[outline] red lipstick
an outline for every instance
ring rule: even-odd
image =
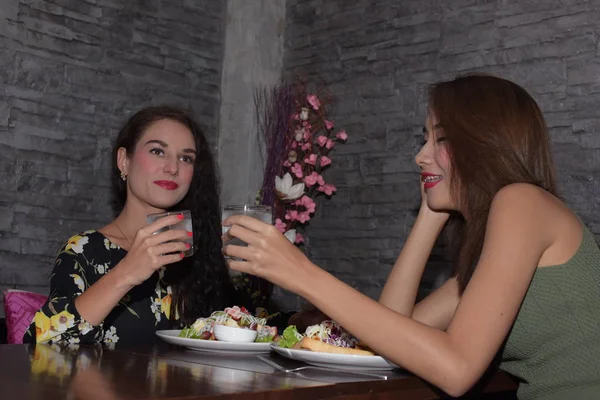
[[[442,176],[430,173],[424,172],[422,173],[421,174],[421,180],[424,184],[424,189],[430,189],[434,187],[436,185],[442,180]],[[426,181],[426,177],[427,179],[429,177],[435,177],[439,178],[439,179],[432,181]]]
[[[159,181],[154,181],[155,184],[167,190],[174,190],[178,188],[179,186],[176,182],[172,181],[164,180],[157,180]]]

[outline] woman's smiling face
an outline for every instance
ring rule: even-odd
[[[421,172],[421,183],[425,191],[428,206],[433,210],[457,210],[457,206],[451,195],[451,159],[445,136],[443,130],[439,125],[435,116],[430,111],[423,130],[424,142],[423,146],[415,158],[415,161],[420,168]]]

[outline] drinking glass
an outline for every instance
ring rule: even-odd
[[[181,211],[172,211],[147,215],[146,218],[148,224],[152,223],[158,219],[170,215],[183,215],[184,218],[180,221],[172,225],[163,228],[153,233],[156,234],[168,230],[173,229],[177,230],[178,229],[185,230],[193,233],[193,226],[192,222],[191,213],[189,210],[183,210]],[[194,249],[193,236],[183,239],[182,241],[189,244],[190,248],[184,252],[184,257],[188,257],[194,254]]]
[[[225,205],[222,210],[222,221],[234,215],[246,215],[257,219],[268,224],[273,224],[272,210],[271,206],[259,205]],[[235,238],[223,244],[229,244],[241,246],[247,246],[247,244],[238,238]],[[222,234],[226,234],[230,227],[222,226]],[[230,258],[237,259],[232,257],[226,256],[226,258]]]

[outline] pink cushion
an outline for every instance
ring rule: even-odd
[[[44,295],[32,292],[13,290],[9,290],[4,293],[4,303],[7,331],[7,342],[10,344],[22,344],[24,333],[29,327],[33,320],[35,314],[43,305],[47,301],[48,297]]]

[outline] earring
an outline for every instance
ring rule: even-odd
[[[127,181],[127,175],[123,172],[121,172],[120,176],[123,181]]]

